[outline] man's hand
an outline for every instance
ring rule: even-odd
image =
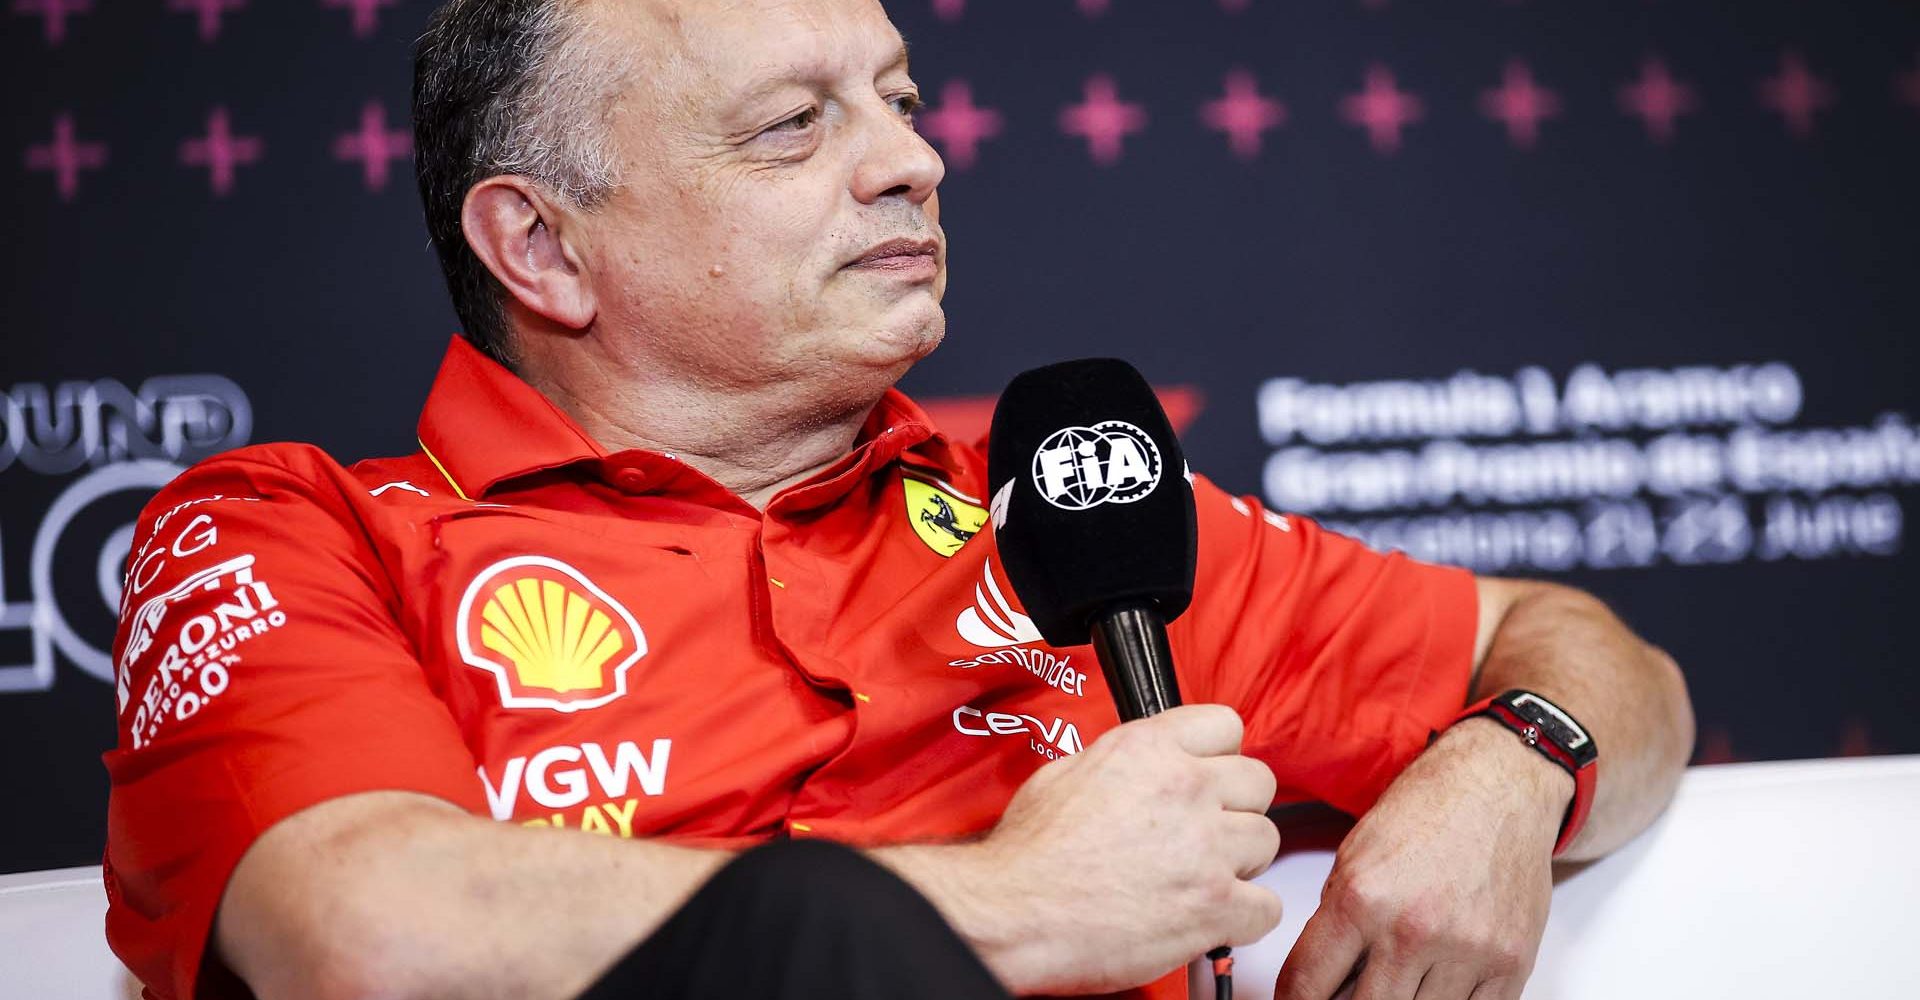
[[[1339,849],[1319,906],[1280,971],[1274,995],[1282,1000],[1517,1000],[1529,975],[1544,931],[1552,887],[1551,854],[1562,814],[1573,793],[1573,779],[1493,721],[1481,719],[1459,723],[1410,765],[1349,834]]]
[[[1221,944],[1243,944],[1263,937],[1280,921],[1281,903],[1271,891],[1245,881],[1264,870],[1276,856],[1280,834],[1265,814],[1275,793],[1275,778],[1263,763],[1239,755],[1243,727],[1237,714],[1224,706],[1196,704],[1116,727],[1082,752],[1047,764],[1019,788],[992,834],[972,845],[884,849],[875,856],[898,869],[930,896],[1012,993],[1074,993],[1114,991],[1152,981]]]

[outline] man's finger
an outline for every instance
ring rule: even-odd
[[[1240,879],[1252,879],[1267,869],[1276,857],[1281,838],[1277,826],[1263,814],[1240,812],[1229,812],[1221,818],[1226,827],[1225,844],[1227,857]]]
[[[1198,757],[1212,757],[1239,753],[1244,733],[1243,723],[1237,712],[1225,705],[1198,704],[1177,707],[1145,720],[1143,724],[1158,727],[1188,754]]]
[[[1471,995],[1470,1000],[1519,1000],[1525,982],[1514,982],[1510,980],[1490,980],[1480,984]]]
[[[1219,756],[1206,759],[1202,764],[1210,775],[1224,808],[1244,812],[1264,814],[1271,808],[1278,782],[1267,764],[1256,759],[1238,756]]]
[[[1229,932],[1227,940],[1221,943],[1234,946],[1246,945],[1261,940],[1277,926],[1283,914],[1282,904],[1277,894],[1263,886],[1243,882],[1234,888],[1231,906],[1240,918]]]
[[[1487,994],[1475,992],[1481,984],[1481,977],[1478,968],[1467,963],[1443,961],[1428,969],[1415,995],[1415,1000],[1469,1000],[1472,996],[1486,1000]]]
[[[1398,955],[1376,948],[1369,951],[1369,959],[1353,992],[1353,1000],[1413,1000],[1426,970],[1425,963],[1413,961],[1406,955]]]
[[[1365,946],[1358,929],[1323,907],[1311,917],[1283,964],[1276,981],[1275,1000],[1329,1000],[1359,962]]]

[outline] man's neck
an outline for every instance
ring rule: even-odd
[[[796,407],[796,392],[786,385],[773,385],[754,390],[713,390],[682,380],[648,379],[629,368],[596,365],[559,371],[529,370],[522,375],[580,425],[589,436],[609,452],[639,448],[666,453],[710,477],[760,510],[780,491],[813,475],[848,454],[878,397],[811,407]]]

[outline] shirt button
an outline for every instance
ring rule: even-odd
[[[643,491],[649,482],[647,476],[638,469],[627,468],[617,471],[613,478],[616,486],[625,492],[636,493]]]

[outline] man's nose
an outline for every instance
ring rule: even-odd
[[[882,105],[883,112],[872,119],[872,137],[853,175],[852,193],[862,204],[870,204],[884,196],[903,196],[916,205],[923,203],[932,195],[944,176],[944,163],[938,154],[924,138],[890,106]]]

